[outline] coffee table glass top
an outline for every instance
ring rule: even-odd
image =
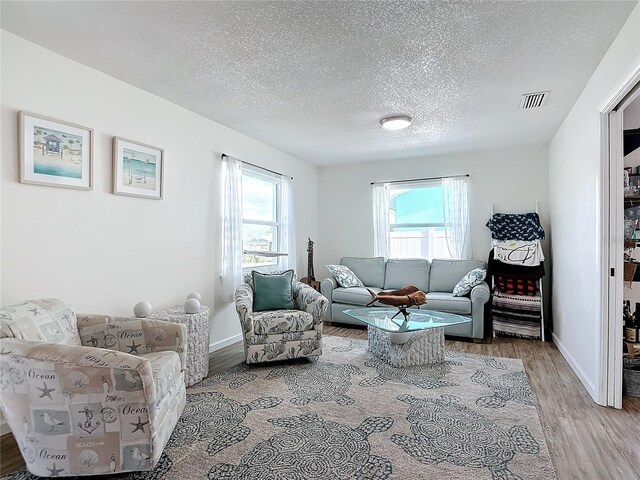
[[[343,313],[362,322],[388,332],[410,332],[423,330],[432,328],[471,323],[471,318],[449,313],[419,309],[408,309],[409,316],[406,322],[402,313],[400,313],[392,319],[392,317],[398,313],[398,309],[394,308],[384,308],[373,307],[369,308],[346,309]]]

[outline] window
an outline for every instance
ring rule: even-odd
[[[280,245],[281,226],[280,205],[280,196],[281,182],[280,178],[263,173],[259,171],[244,167],[242,171],[242,222],[243,268],[251,268],[273,266],[278,264],[278,245]]]
[[[444,212],[443,188],[441,179],[417,184],[390,184],[389,189],[389,208],[388,212],[389,230],[389,249],[388,256],[395,258],[452,258],[448,248],[445,227]]]

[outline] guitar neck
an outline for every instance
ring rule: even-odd
[[[314,281],[315,279],[313,263],[313,253],[311,250],[308,254],[308,271],[307,275],[310,280]]]

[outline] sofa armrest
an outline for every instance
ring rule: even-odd
[[[187,333],[185,325],[158,320],[90,314],[79,314],[77,317],[78,329],[81,341],[84,346],[104,348],[136,355],[152,352],[167,351],[175,351],[180,357],[182,369],[186,367],[186,343]]]
[[[332,293],[334,289],[338,287],[338,284],[334,277],[330,277],[322,280],[321,283],[321,293],[327,298],[329,302],[332,302]]]
[[[472,309],[472,320],[473,324],[472,329],[472,338],[476,339],[480,339],[484,338],[485,320],[485,305],[489,300],[491,295],[489,285],[485,282],[482,283],[473,287],[470,296]]]
[[[293,286],[293,293],[295,305],[297,309],[305,311],[313,315],[314,330],[321,330],[323,322],[329,306],[329,302],[327,298],[310,286],[300,282],[295,282]]]
[[[490,297],[490,288],[486,282],[482,282],[481,284],[477,285],[472,289],[470,294],[472,303],[477,305],[482,306],[489,301]]]
[[[241,324],[245,337],[253,335],[253,290],[250,284],[244,283],[236,288],[235,293],[235,305],[237,313],[240,319]]]
[[[56,344],[6,338],[1,340],[0,365],[2,372],[12,372],[2,376],[0,405],[25,459],[30,473],[41,476],[51,476],[51,464],[34,455],[32,447],[35,443],[39,450],[56,452],[62,460],[55,463],[68,475],[104,474],[132,469],[121,455],[116,455],[127,442],[134,443],[151,457],[153,450],[153,438],[157,432],[155,387],[150,360],[117,351],[81,346]],[[68,460],[72,453],[67,447],[94,437],[105,438],[109,436],[107,444],[117,464],[109,466],[109,451],[101,463],[88,465]],[[133,434],[131,425],[141,424],[141,428]],[[146,460],[148,468],[151,460]]]

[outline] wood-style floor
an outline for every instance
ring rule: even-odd
[[[559,479],[628,480],[640,480],[640,398],[625,397],[623,410],[608,409],[595,404],[553,343],[506,338],[486,339],[482,344],[447,340],[447,348],[463,352],[521,359],[529,376],[549,450]],[[239,342],[210,355],[210,373],[217,373],[243,361],[243,346]],[[12,435],[1,436],[0,473],[6,474],[24,465]],[[325,326],[325,334],[355,338],[366,338],[366,329]]]

